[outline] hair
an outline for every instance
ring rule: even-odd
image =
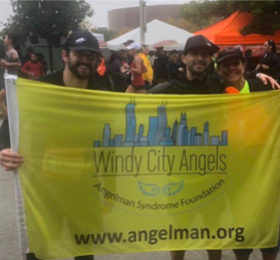
[[[267,41],[269,46],[271,47],[271,51],[272,53],[276,53],[276,45],[274,41],[273,40],[269,40]]]
[[[10,39],[12,44],[14,47],[17,41],[17,39],[15,35],[16,34],[14,34],[11,32],[6,32],[5,35],[7,35],[9,39],[9,41]]]
[[[4,58],[2,59],[4,59],[6,54],[5,48],[2,39],[0,42],[0,59]]]
[[[140,50],[142,53],[146,47],[149,47],[147,46],[149,45],[146,44],[142,45],[142,46]]]
[[[252,49],[247,49],[244,54],[245,57],[247,58],[251,57],[252,53]]]
[[[29,52],[34,53],[34,51],[32,47],[28,47],[26,50],[26,52]]]

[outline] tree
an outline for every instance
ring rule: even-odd
[[[97,33],[102,33],[104,36],[105,42],[110,40],[114,38],[116,34],[115,32],[104,27],[100,28],[96,28],[92,30],[92,32]]]
[[[218,18],[223,19],[231,14],[236,11],[247,12],[251,13],[254,17],[250,24],[242,29],[241,32],[244,35],[252,33],[267,34],[273,34],[276,30],[280,28],[280,6],[278,0],[264,1],[226,1],[224,0],[210,1],[206,1],[200,2],[193,1],[188,4],[183,5],[181,9],[181,14],[184,18],[189,20],[196,24],[202,28],[211,24],[209,21],[214,18]]]
[[[190,32],[194,32],[200,29],[201,28],[197,25],[193,23],[186,19],[182,18],[174,19],[169,17],[166,21],[167,23],[182,29],[186,30]]]
[[[124,27],[122,28],[117,32],[116,37],[118,37],[136,28],[130,27]]]
[[[38,37],[45,39],[47,42],[49,50],[50,64],[50,69],[53,70],[53,65],[52,48],[60,45],[61,38],[67,35],[70,30],[76,30],[80,22],[87,16],[92,16],[93,12],[89,4],[82,0],[62,1],[64,0],[55,1],[41,0],[33,1],[11,0],[11,2],[14,14],[5,26],[5,31],[9,31],[16,35],[24,43],[28,39],[33,43],[38,42]]]

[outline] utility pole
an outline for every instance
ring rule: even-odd
[[[139,0],[139,4],[140,18],[140,44],[143,45],[145,44],[145,40],[146,26],[146,2],[143,0]]]

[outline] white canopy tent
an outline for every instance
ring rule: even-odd
[[[167,41],[169,40],[176,41],[178,44],[183,45],[185,44],[187,38],[188,38],[194,35],[193,34],[185,30],[181,29],[177,27],[161,21],[156,20],[156,19],[146,24],[147,30],[145,36],[145,44],[152,46],[153,45],[161,41]],[[112,40],[107,42],[107,47],[120,45],[127,41],[128,40],[133,40],[136,42],[140,42],[140,29],[139,27],[135,29],[130,31],[125,34],[118,37]]]

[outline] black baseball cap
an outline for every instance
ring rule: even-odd
[[[95,36],[91,33],[88,31],[84,30],[80,30],[72,33],[67,39],[64,45],[64,49],[69,50],[79,51],[82,50],[91,51],[99,53],[99,43]]]
[[[205,37],[202,35],[196,35],[187,39],[184,50],[185,55],[186,54],[190,51],[196,49],[203,49],[209,51],[209,55],[210,53],[211,55],[217,52],[220,48],[216,45],[210,41]]]
[[[219,52],[218,56],[216,60],[217,64],[219,64],[223,61],[234,57],[238,58],[243,62],[245,62],[245,58],[240,48],[227,48]]]

